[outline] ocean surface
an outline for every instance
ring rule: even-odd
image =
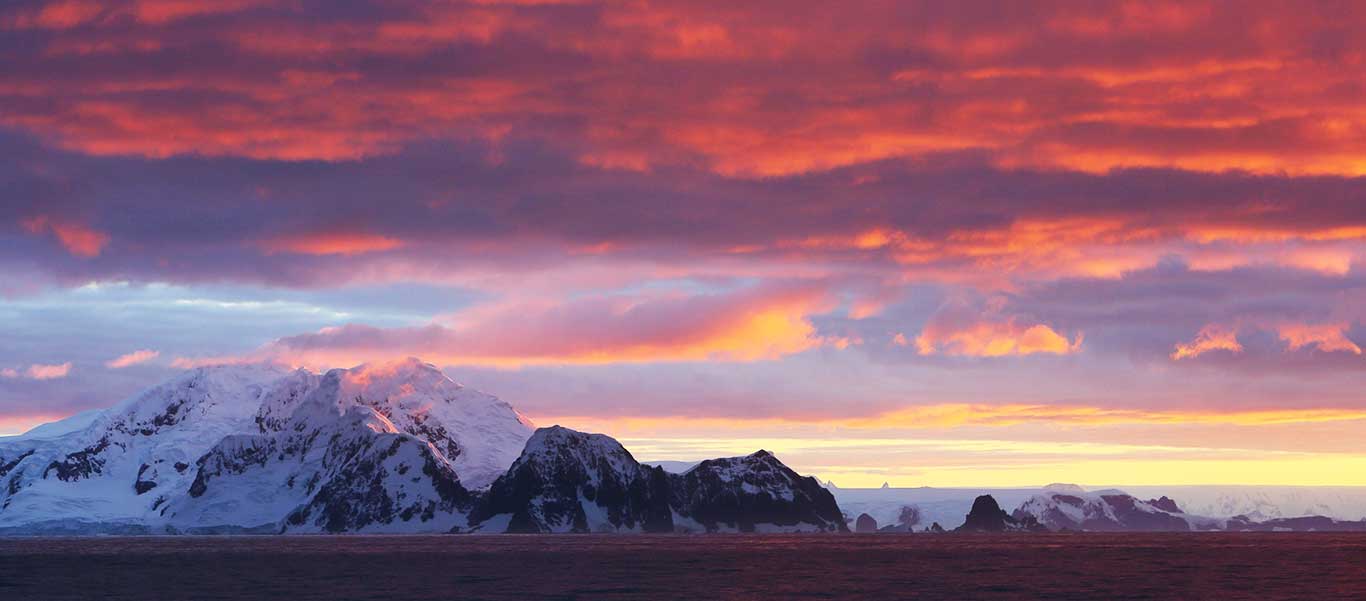
[[[1366,534],[1195,533],[1191,534],[903,535],[727,535],[659,536],[599,535],[186,537],[0,538],[0,600],[315,600],[736,599],[970,599],[1185,600],[1366,599]]]

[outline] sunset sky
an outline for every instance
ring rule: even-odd
[[[0,7],[0,435],[120,400],[187,367],[254,360],[322,368],[415,355],[440,366],[457,381],[501,396],[536,422],[611,433],[642,459],[695,459],[767,448],[797,469],[846,486],[1253,483],[1366,485],[1366,4],[1349,2],[926,2],[477,0],[472,2],[191,0],[15,0]]]

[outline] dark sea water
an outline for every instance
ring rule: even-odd
[[[1366,534],[1205,533],[1201,534],[1112,534],[965,536],[896,535],[526,536],[423,536],[0,538],[0,600],[114,599],[118,600],[281,599],[300,600],[615,599],[988,599],[1183,600],[1366,599]]]

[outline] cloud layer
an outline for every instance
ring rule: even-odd
[[[178,368],[263,359],[319,367],[419,355],[533,413],[585,420],[685,420],[718,433],[727,419],[759,428],[937,429],[1038,444],[1053,437],[1245,444],[1237,428],[1275,428],[1260,450],[1297,448],[1297,432],[1323,452],[1366,452],[1341,434],[1359,424],[1366,378],[1366,216],[1365,9],[1349,3],[1211,2],[805,2],[384,1],[276,3],[253,0],[16,0],[0,11],[0,304],[0,421],[21,424],[111,403]]]

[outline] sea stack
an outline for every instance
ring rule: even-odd
[[[862,513],[857,518],[855,522],[855,532],[860,533],[873,533],[878,531],[878,523],[873,517],[866,513]]]

